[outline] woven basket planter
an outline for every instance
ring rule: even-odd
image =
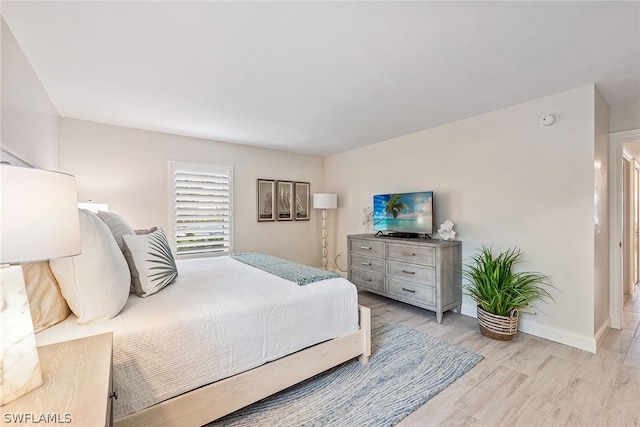
[[[480,331],[483,335],[493,339],[505,341],[511,340],[517,334],[518,320],[519,314],[517,310],[513,310],[510,314],[510,316],[504,316],[492,314],[484,310],[479,305],[477,308],[477,318]]]

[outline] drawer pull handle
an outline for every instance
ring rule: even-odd
[[[367,250],[371,250],[371,247],[364,246],[360,246],[360,249]]]
[[[407,252],[403,252],[403,255],[409,256],[413,256],[417,255],[415,253]]]
[[[371,266],[371,263],[369,262],[359,262],[362,264],[360,265]]]
[[[414,271],[402,270],[403,273],[415,275],[416,273]]]
[[[370,282],[372,281],[372,279],[363,277],[360,278],[365,281]]]
[[[410,289],[408,289],[403,287],[402,290],[405,291],[412,293],[414,293],[417,291]]]

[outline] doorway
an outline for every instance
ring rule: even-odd
[[[623,305],[625,292],[629,293],[634,291],[634,285],[640,275],[640,250],[634,242],[640,239],[639,231],[640,199],[639,195],[634,196],[640,189],[633,191],[633,187],[640,188],[640,172],[636,171],[635,163],[632,158],[640,159],[640,129],[615,133],[610,135],[609,153],[610,227],[610,315],[612,328],[621,329],[623,325]],[[625,149],[631,154],[626,159],[623,155]]]
[[[639,184],[640,170],[640,164],[634,157],[633,164],[633,186],[632,190],[633,202],[633,212],[632,210],[633,220],[632,252],[633,260],[633,275],[630,288],[625,293],[625,295],[629,294],[632,298],[634,295],[634,291],[640,280],[639,273],[640,264],[639,262],[640,252],[639,219],[639,196],[640,188]]]
[[[639,190],[638,181],[640,165],[634,156],[623,145],[623,164],[622,168],[623,178],[623,261],[623,297],[628,296],[633,297],[634,289],[639,280],[639,265],[638,258],[640,253],[639,242],[638,194]],[[640,148],[631,147],[633,152],[637,152]]]

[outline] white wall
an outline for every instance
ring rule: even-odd
[[[596,88],[595,93],[595,157],[594,162],[595,184],[594,202],[595,222],[595,254],[594,277],[594,333],[600,337],[610,325],[610,319],[609,312],[610,308],[609,263],[609,249],[610,227],[608,177],[609,126],[609,106]]]
[[[326,161],[326,189],[339,194],[339,209],[333,214],[334,230],[330,257],[337,251],[346,262],[346,235],[363,232],[362,208],[372,205],[372,194],[434,190],[436,228],[446,219],[452,220],[463,244],[463,259],[468,259],[481,244],[493,245],[497,249],[518,245],[524,253],[527,268],[550,275],[557,290],[553,292],[556,303],[538,305],[541,312],[536,316],[522,316],[521,327],[523,331],[589,350],[595,350],[594,327],[594,99],[595,87],[590,85],[497,111],[328,157]],[[544,113],[555,112],[560,119],[553,127],[541,127],[539,121]],[[475,304],[465,295],[462,312],[475,316]]]
[[[1,35],[1,126],[1,137],[2,146],[13,154],[33,165],[45,169],[58,170],[59,166],[58,135],[58,113],[41,83],[4,20],[0,17]]]
[[[319,212],[311,210],[311,221],[275,222],[256,223],[256,180],[260,178],[311,182],[311,192],[322,192],[324,180],[324,161],[322,157],[265,149],[115,126],[67,118],[60,118],[61,169],[76,176],[79,200],[109,203],[109,210],[120,214],[129,220],[136,229],[158,226],[168,229],[169,207],[169,180],[168,165],[171,160],[234,166],[234,248],[236,252],[261,251],[311,265],[321,266]]]
[[[640,101],[636,102],[632,102],[613,106],[610,107],[610,132],[612,133],[636,129],[640,129]]]

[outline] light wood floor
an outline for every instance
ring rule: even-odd
[[[398,427],[458,426],[640,426],[640,288],[635,298],[625,300],[624,326],[622,330],[609,330],[601,349],[595,354],[522,333],[510,342],[502,342],[485,338],[478,330],[476,318],[446,312],[442,324],[437,324],[434,313],[365,292],[360,292],[360,303],[371,308],[373,315],[380,315],[384,320],[400,322],[428,334],[483,355],[484,359],[470,371],[401,422]]]

